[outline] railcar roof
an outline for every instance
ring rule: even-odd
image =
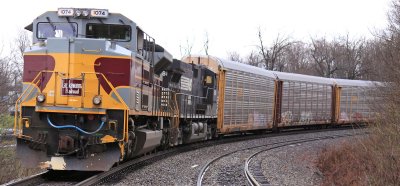
[[[378,82],[369,81],[357,80],[339,79],[334,79],[335,83],[340,86],[353,86],[368,87],[375,86],[376,82],[377,84]]]
[[[276,72],[276,75],[277,73],[279,79],[289,81],[295,81],[308,82],[322,84],[334,85],[334,81],[333,79],[321,77],[308,75],[292,73],[282,72]]]
[[[278,78],[282,80],[291,81],[312,82],[312,83],[327,84],[332,85],[335,83],[332,79],[314,76],[290,73],[280,72],[267,70],[253,66],[233,61],[226,60],[218,58],[217,58],[220,64],[221,65],[226,69],[230,69],[247,72],[257,74],[263,76],[269,77],[274,79]]]
[[[382,85],[382,83],[373,81],[356,80],[340,79],[327,78],[315,76],[299,74],[283,72],[273,71],[267,70],[257,67],[242,63],[223,59],[212,56],[190,56],[193,58],[203,58],[212,59],[214,66],[219,66],[229,71],[229,69],[234,70],[246,72],[275,79],[279,79],[285,81],[309,82],[314,83],[332,85],[338,84],[336,85],[340,86],[350,86],[369,87],[377,85]]]
[[[276,79],[276,76],[275,76],[273,71],[270,71],[253,66],[249,65],[234,61],[227,60],[219,58],[217,58],[217,60],[224,69],[231,69],[256,74],[263,76],[269,77],[275,79]]]

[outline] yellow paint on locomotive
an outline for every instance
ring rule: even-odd
[[[103,143],[107,143],[116,142],[117,140],[117,139],[109,135],[105,135],[102,139],[101,137],[101,142]]]
[[[99,55],[68,53],[58,53],[42,54],[44,53],[33,54],[29,53],[28,55],[51,55],[56,61],[54,70],[49,81],[42,91],[46,96],[46,102],[38,105],[42,106],[36,109],[37,112],[52,112],[52,110],[43,106],[58,106],[73,108],[77,108],[75,112],[67,109],[63,110],[59,109],[53,112],[75,113],[96,114],[103,114],[105,113],[82,110],[78,108],[103,108],[122,109],[126,109],[127,107],[123,101],[118,101],[111,97],[112,93],[108,94],[106,92],[101,86],[100,89],[100,94],[102,97],[102,103],[98,106],[93,104],[92,100],[94,96],[98,95],[98,85],[99,81],[95,73],[94,64],[97,59],[107,57],[111,58],[130,59],[129,57],[107,56]],[[81,96],[65,96],[61,95],[62,87],[61,82],[63,78],[76,79],[83,79],[82,74],[84,74],[84,79]],[[36,106],[37,104],[33,96],[32,99],[23,102],[21,106]],[[24,82],[24,84],[30,84],[36,86],[30,82]]]

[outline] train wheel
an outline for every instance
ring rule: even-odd
[[[160,150],[164,150],[168,148],[170,145],[172,146],[173,144],[170,144],[170,135],[169,135],[171,131],[166,129],[163,129],[163,133],[160,146],[159,148]]]
[[[207,128],[206,140],[208,140],[212,139],[212,129],[210,125],[208,125]]]
[[[127,156],[126,154],[127,159],[129,159],[133,158],[133,154],[135,147],[135,135],[133,131],[131,131],[128,133],[129,137],[128,135],[127,151]]]
[[[183,144],[183,138],[182,129],[179,129],[178,132],[178,144]]]

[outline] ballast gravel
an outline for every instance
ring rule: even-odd
[[[346,130],[321,132],[283,136],[269,137],[225,144],[217,145],[186,152],[154,162],[151,164],[126,174],[124,178],[117,183],[106,183],[114,185],[196,185],[198,175],[202,167],[210,160],[229,152],[248,147],[260,145],[297,138],[297,137],[306,138],[328,135],[333,133],[338,135],[357,132],[361,132],[362,128],[357,130]],[[271,185],[318,185],[322,179],[322,175],[316,167],[315,162],[319,152],[326,146],[338,144],[342,141],[357,138],[355,137],[342,137],[344,138],[333,139],[304,143],[275,149],[258,155],[253,162],[260,163],[264,174]],[[224,168],[220,169],[211,167],[205,174],[203,185],[247,185],[243,171],[244,164],[238,167],[250,153],[242,152],[235,157],[223,158],[219,164],[224,164]]]
[[[271,185],[321,185],[323,177],[323,175],[317,167],[317,162],[319,154],[324,148],[328,148],[332,146],[339,145],[346,141],[362,140],[362,137],[357,136],[353,137],[348,137],[325,140],[303,143],[287,146],[288,147],[274,149],[258,155],[253,162],[261,164],[264,176],[265,176]]]

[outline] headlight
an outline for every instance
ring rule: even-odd
[[[89,15],[89,11],[87,10],[83,10],[82,13],[83,16],[86,17]]]
[[[41,103],[45,101],[45,95],[43,94],[39,94],[36,98],[37,102]]]
[[[102,99],[101,98],[101,97],[97,95],[98,96],[94,96],[93,99],[93,104],[97,105],[101,104]]]
[[[75,16],[80,16],[81,15],[81,11],[80,10],[76,10],[75,12]]]

